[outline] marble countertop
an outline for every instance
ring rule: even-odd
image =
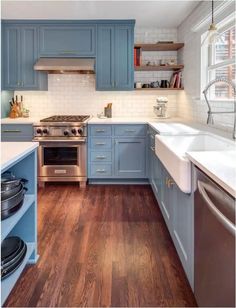
[[[88,124],[146,124],[160,122],[171,120],[171,121],[175,121],[176,119],[177,118],[162,119],[154,117],[122,117],[104,118],[92,117],[88,122]]]
[[[192,162],[192,163],[198,167],[217,183],[221,186],[230,194],[234,197],[236,197],[236,151],[207,151],[203,152],[187,152],[187,156]]]
[[[13,118],[15,119],[9,118],[2,118],[1,120],[1,124],[32,124],[36,122],[38,122],[41,120],[38,118],[34,118],[30,117],[28,118]]]
[[[38,142],[1,142],[1,171],[3,172],[6,170],[16,162],[31,152],[39,146]]]

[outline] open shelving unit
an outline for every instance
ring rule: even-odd
[[[2,169],[2,173],[9,171],[19,178],[24,178],[29,181],[26,185],[28,190],[25,196],[23,205],[17,212],[1,222],[1,241],[2,241],[9,236],[18,236],[27,244],[27,251],[23,261],[17,269],[12,274],[1,281],[1,305],[3,305],[14,286],[27,264],[35,264],[38,258],[37,249],[37,184],[36,180],[37,174],[37,150],[33,150],[32,152],[13,163],[8,167]]]
[[[149,44],[141,43],[139,44],[135,44],[134,47],[137,50],[139,50],[140,60],[141,62],[142,56],[142,52],[145,51],[177,51],[184,47],[184,43],[163,43]],[[172,71],[178,73],[176,72],[181,72],[184,67],[184,65],[183,64],[163,65],[142,65],[142,61],[139,65],[134,67],[135,72],[147,71],[145,72],[164,71]],[[181,87],[179,88],[135,88],[135,90],[142,90],[147,91],[145,90],[159,91],[166,90],[171,91],[182,90],[185,88]]]

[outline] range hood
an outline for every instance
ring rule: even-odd
[[[94,68],[95,66],[95,60],[91,58],[39,58],[37,62],[36,62],[34,66],[34,70],[41,71],[45,71],[52,74],[68,74],[72,73],[85,74],[94,74],[95,72]]]

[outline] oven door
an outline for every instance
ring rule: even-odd
[[[38,153],[38,177],[53,177],[57,178],[68,177],[87,177],[86,166],[86,142],[54,142],[40,142]]]

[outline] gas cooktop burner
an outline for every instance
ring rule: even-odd
[[[91,116],[87,115],[57,115],[50,117],[40,120],[40,122],[83,122],[89,118]]]

